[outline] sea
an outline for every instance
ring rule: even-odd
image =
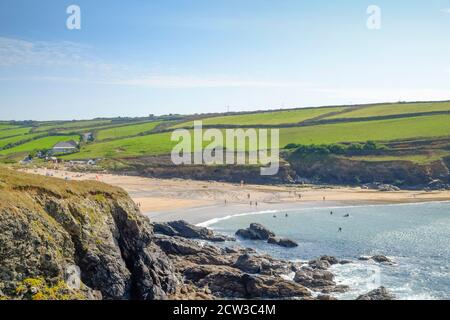
[[[362,294],[379,287],[384,286],[400,300],[450,300],[450,202],[433,202],[431,203],[382,205],[372,205],[317,207],[283,210],[275,210],[238,214],[208,221],[201,224],[223,234],[232,235],[240,228],[246,228],[252,223],[260,223],[281,237],[290,238],[300,245],[292,249],[283,248],[260,241],[253,241],[237,239],[239,245],[250,247],[278,258],[298,262],[303,262],[325,255],[335,256],[340,259],[351,260],[350,264],[332,266],[331,270],[336,276],[336,283],[350,286],[350,292],[334,295],[339,299],[353,299]],[[393,265],[378,264],[372,261],[363,261],[358,258],[380,254],[386,256],[395,261]],[[285,276],[293,278],[293,274]]]

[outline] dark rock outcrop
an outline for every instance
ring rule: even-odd
[[[274,237],[270,237],[268,240],[269,245],[270,244],[274,244],[283,247],[287,248],[291,248],[298,247],[298,244],[294,241],[289,239],[283,238]]]
[[[348,286],[341,285],[337,285],[334,280],[334,276],[331,272],[326,270],[316,269],[309,267],[303,267],[295,273],[294,281],[303,285],[311,290],[320,292],[324,294],[327,294],[339,292],[345,292],[349,290]]]
[[[389,300],[394,300],[397,298],[389,292],[386,288],[382,287],[379,288],[374,290],[366,294],[361,295],[355,300],[370,300],[374,301]]]
[[[199,227],[190,224],[185,221],[179,220],[181,221],[176,221],[164,223],[153,223],[153,228],[155,233],[161,234],[169,236],[177,236],[190,239],[196,239],[205,240],[213,242],[220,242],[231,241],[235,239],[221,235],[217,235],[211,230],[207,228]]]
[[[245,229],[241,229],[236,232],[236,235],[242,238],[250,240],[267,240],[271,237],[275,237],[275,234],[260,224],[254,223],[252,223],[249,228]]]
[[[266,241],[270,244],[281,246],[287,248],[293,248],[299,245],[294,241],[289,239],[276,237],[275,233],[258,223],[252,223],[249,228],[244,229],[240,229],[236,232],[236,236],[249,240],[262,240]]]
[[[363,261],[367,261],[372,260],[378,263],[380,263],[389,265],[393,265],[395,264],[394,261],[383,255],[376,255],[372,256],[362,256],[358,258],[358,260]]]
[[[331,267],[331,266],[339,263],[339,261],[337,258],[330,256],[323,256],[319,258],[314,260],[309,261],[308,264],[311,268],[315,269],[326,270]]]
[[[237,268],[247,273],[254,273],[252,274],[260,273],[262,268],[262,263],[263,263],[262,259],[258,259],[256,256],[248,255],[250,254],[246,254],[239,256],[233,267]]]
[[[303,286],[294,282],[278,278],[266,276],[256,276],[247,274],[243,274],[240,272],[230,270],[225,272],[212,273],[210,274],[200,281],[200,285],[207,285],[214,294],[219,297],[227,297],[252,299],[256,298],[271,299],[295,298],[306,299],[311,299],[311,293]]]

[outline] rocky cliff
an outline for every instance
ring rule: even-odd
[[[333,299],[332,294],[349,289],[334,282],[334,275],[327,270],[332,264],[349,263],[325,256],[306,263],[296,263],[275,259],[252,250],[235,245],[232,238],[214,234],[211,230],[190,225],[183,221],[153,224],[139,212],[132,201],[123,190],[93,181],[73,182],[21,173],[1,168],[0,175],[0,299],[30,299],[39,300],[84,299],[200,299],[232,298],[247,299]],[[227,242],[232,247],[214,246],[211,242]],[[290,274],[296,274],[293,280],[288,279]],[[265,231],[261,225],[259,232]]]
[[[413,187],[424,188],[432,181],[438,179],[446,183],[450,181],[450,177],[448,165],[445,161],[437,161],[427,164],[418,164],[408,161],[361,161],[329,156],[324,157],[310,156],[299,157],[291,156],[289,162],[292,168],[299,177],[306,178],[315,182],[335,184],[354,185],[377,182],[389,184],[394,184],[403,187]]]
[[[0,177],[0,297],[18,299],[130,299],[163,299],[174,292],[178,281],[172,269],[172,265],[166,256],[152,240],[152,228],[149,222],[139,214],[134,204],[124,191],[96,182],[73,182],[19,173],[1,168]],[[81,277],[81,286],[70,290],[67,281],[67,272],[79,268]]]

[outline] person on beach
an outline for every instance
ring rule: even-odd
[[[288,218],[288,214],[286,212],[285,217]]]
[[[323,200],[324,201],[326,201],[326,197],[324,195]]]
[[[341,228],[343,227],[339,227],[338,232],[340,232],[341,233],[343,229]]]
[[[258,202],[256,200],[255,204],[256,208],[258,206]]]

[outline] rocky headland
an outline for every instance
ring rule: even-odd
[[[349,289],[336,283],[330,268],[333,264],[350,262],[326,256],[302,264],[284,261],[236,245],[233,238],[214,234],[211,230],[190,225],[183,221],[153,224],[139,213],[139,209],[123,190],[93,181],[75,182],[15,172],[3,168],[0,173],[0,299],[33,299],[37,300],[84,299],[216,299],[229,298],[252,299],[298,299],[305,300],[320,299],[331,300],[335,292],[342,292]],[[281,245],[288,243],[263,227],[254,225],[250,230],[256,230],[262,240]],[[383,287],[376,292],[369,293],[361,299],[393,298]],[[69,282],[68,271],[74,268],[80,271],[80,284],[75,287]],[[227,243],[219,247],[212,243]]]

